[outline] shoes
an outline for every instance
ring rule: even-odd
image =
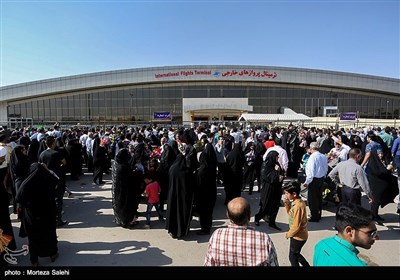
[[[159,217],[159,221],[163,222],[164,221],[165,221],[164,217],[160,216],[162,217]]]
[[[129,227],[131,227],[135,226],[139,224],[139,221],[132,221],[130,222],[129,223]]]
[[[198,235],[209,235],[210,233],[210,231],[201,230],[196,233]]]
[[[269,227],[273,228],[279,231],[283,230],[280,228],[275,224],[269,224]]]
[[[143,229],[150,229],[150,225],[146,224],[143,226]]]
[[[319,222],[319,220],[317,219],[310,218],[309,217],[308,222]]]
[[[56,225],[57,227],[61,227],[68,224],[68,221],[65,221],[61,220],[57,222]]]
[[[259,221],[256,221],[254,222],[256,226],[260,226],[260,225]]]
[[[59,256],[59,254],[57,253],[51,256],[50,257],[51,262],[54,262]]]
[[[99,185],[102,185],[106,183],[103,181],[99,181]]]

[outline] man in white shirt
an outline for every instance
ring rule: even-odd
[[[318,151],[318,143],[313,141],[310,145],[310,149],[311,155],[307,163],[306,168],[306,179],[304,185],[308,190],[307,200],[311,215],[309,222],[317,222],[321,219],[322,213],[322,191],[324,180],[328,170],[328,164],[326,156]]]

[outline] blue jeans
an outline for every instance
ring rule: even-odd
[[[150,221],[151,213],[153,206],[154,206],[158,215],[160,219],[163,218],[163,217],[160,210],[159,203],[159,202],[155,203],[147,203],[146,220],[146,225],[150,225]]]
[[[394,160],[395,165],[397,168],[397,172],[400,178],[400,155],[395,155]]]

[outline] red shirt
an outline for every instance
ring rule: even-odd
[[[144,193],[147,194],[148,198],[148,203],[155,204],[155,203],[159,202],[160,185],[159,184],[157,181],[153,181],[147,185]]]

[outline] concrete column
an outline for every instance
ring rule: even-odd
[[[0,125],[2,126],[6,126],[7,124],[8,119],[7,116],[7,102],[0,102]]]

